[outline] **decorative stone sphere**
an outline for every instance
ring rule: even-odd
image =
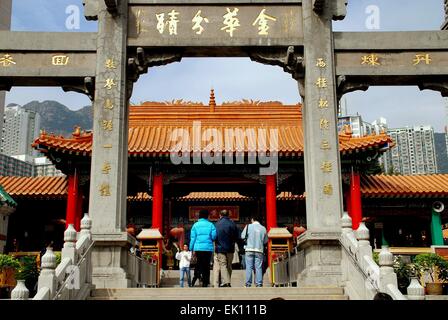
[[[88,213],[85,213],[84,216],[81,221],[81,230],[90,230],[92,226],[92,221],[89,216]]]
[[[73,224],[69,224],[67,228],[64,233],[64,242],[76,242],[76,239],[77,233],[75,229]]]
[[[46,253],[42,256],[41,265],[42,269],[55,269],[57,264],[56,260],[56,256],[53,251],[52,247],[47,247]]]
[[[411,280],[410,284],[407,288],[407,293],[409,301],[410,300],[424,300],[425,298],[425,290],[423,286],[421,286],[421,285],[416,277],[412,277]]]
[[[352,220],[350,216],[349,216],[347,212],[344,212],[342,217],[341,220],[341,225],[343,229],[351,229],[352,227]]]
[[[393,255],[390,251],[388,246],[384,245],[383,245],[381,250],[379,254],[379,265],[382,266],[388,267],[392,267],[393,265],[394,260]]]
[[[26,286],[25,284],[25,280],[18,280],[17,283],[16,287],[11,291],[11,300],[25,300],[29,299],[29,291]]]
[[[370,235],[369,231],[364,222],[361,222],[357,230],[356,231],[356,236],[357,240],[360,240],[369,241],[370,237]]]

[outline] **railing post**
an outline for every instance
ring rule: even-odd
[[[84,216],[81,221],[81,226],[80,237],[84,236],[85,235],[89,237],[90,240],[92,237],[91,235],[92,221],[89,216],[88,213],[85,213]]]
[[[348,234],[353,233],[352,226],[352,220],[350,216],[349,216],[347,212],[343,212],[343,215],[341,219],[341,223],[342,233],[341,238],[344,242],[346,238],[347,238]],[[346,254],[343,251],[342,256],[341,262],[342,282],[346,283],[349,279],[348,263]]]
[[[352,220],[350,216],[349,216],[347,212],[344,212],[342,217],[341,220],[342,233],[344,234],[349,233],[353,231],[352,228]]]
[[[80,238],[84,236],[87,236],[92,242],[92,235],[91,231],[92,225],[92,221],[88,213],[85,213],[83,218],[82,218],[80,227],[81,229],[80,234]],[[91,249],[90,251],[85,258],[85,263],[84,261],[85,269],[85,275],[83,276],[85,283],[90,285],[92,282],[92,268]]]
[[[57,282],[55,274],[56,264],[56,257],[53,251],[52,247],[47,247],[46,253],[43,256],[41,262],[41,272],[39,276],[38,283],[38,291],[44,288],[48,288],[50,292],[50,300],[56,292],[57,288]]]
[[[396,288],[397,284],[397,277],[394,271],[393,267],[394,259],[393,255],[390,251],[388,246],[383,245],[381,250],[379,254],[380,278],[380,288],[381,292],[387,293],[388,290],[386,285],[393,284]]]
[[[64,245],[62,249],[61,256],[61,260],[66,258],[70,258],[71,260],[71,264],[74,265],[77,263],[76,243],[77,233],[75,229],[73,224],[69,224],[67,228],[64,233]]]
[[[425,300],[425,290],[418,280],[417,277],[412,277],[411,280],[410,284],[407,288],[407,295],[409,300]]]
[[[363,257],[367,255],[368,256],[372,258],[372,248],[370,245],[370,235],[369,231],[364,222],[361,222],[358,228],[355,233],[356,234],[356,238],[358,241],[358,253],[357,258],[360,265],[360,266],[365,267],[365,263]]]
[[[25,280],[18,280],[16,285],[15,287],[11,292],[11,300],[28,300],[29,298],[29,291],[26,286],[25,284]]]

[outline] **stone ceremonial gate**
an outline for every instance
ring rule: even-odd
[[[95,244],[93,255],[93,282],[99,288],[128,287],[126,257],[133,239],[126,232],[128,105],[134,82],[151,67],[179,61],[184,57],[250,57],[253,61],[280,66],[296,80],[304,103],[306,212],[308,230],[299,242],[299,247],[305,251],[306,269],[301,276],[301,283],[308,286],[341,285],[341,247],[340,242],[342,203],[340,157],[338,149],[337,118],[338,99],[344,94],[356,90],[367,90],[370,85],[417,85],[421,89],[437,90],[448,97],[448,31],[368,33],[332,32],[332,20],[344,19],[346,11],[346,0],[229,0],[225,2],[213,0],[119,0],[84,0],[86,19],[99,21],[98,33],[56,33],[0,32],[0,90],[8,90],[13,86],[60,86],[64,89],[85,93],[92,99],[94,108],[94,133],[91,175],[89,212],[93,223],[92,231]]]

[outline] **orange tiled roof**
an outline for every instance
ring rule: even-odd
[[[222,151],[243,152],[257,151],[250,146],[256,145],[259,130],[264,129],[268,138],[271,136],[270,129],[278,130],[278,143],[280,156],[300,156],[303,152],[303,134],[301,105],[283,105],[278,102],[269,102],[263,103],[245,100],[241,102],[227,103],[217,106],[206,106],[196,103],[184,103],[180,102],[162,103],[149,102],[139,106],[130,106],[128,148],[130,155],[137,156],[168,155],[179,140],[171,141],[171,135],[176,134],[177,140],[181,137],[190,142],[187,149],[192,152],[204,151],[208,142],[203,141],[198,149],[193,141],[195,121],[200,121],[201,129],[201,135],[208,129],[214,129],[223,140]],[[48,149],[80,155],[90,155],[92,147],[92,132],[81,132],[78,128],[71,138],[65,138],[42,132],[35,142],[33,146],[44,150]],[[380,148],[393,141],[384,133],[352,139],[351,134],[343,133],[340,136],[340,149],[343,154],[357,152],[372,148]],[[231,151],[225,149],[225,141],[231,137],[231,132],[253,130],[254,134],[241,141],[241,146],[236,142]]]
[[[418,175],[410,176],[388,175],[374,175],[370,176],[366,175],[361,177],[361,192],[364,197],[374,198],[377,197],[448,197],[448,175],[444,174],[440,174],[438,175]]]
[[[0,185],[14,198],[26,197],[47,198],[47,197],[54,198],[64,198],[67,194],[67,180],[65,176],[57,177],[25,177],[5,176],[0,178]]]

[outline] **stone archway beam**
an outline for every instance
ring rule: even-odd
[[[5,88],[13,86],[84,86],[84,78],[89,77],[94,78],[96,73],[96,33],[59,33],[37,32],[18,32],[0,31],[0,87]]]

